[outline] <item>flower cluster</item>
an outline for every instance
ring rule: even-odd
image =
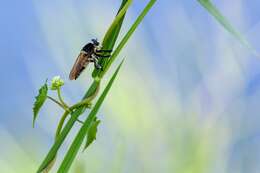
[[[51,89],[52,90],[56,90],[60,88],[60,87],[64,85],[64,81],[62,80],[60,76],[56,76],[54,77],[53,78],[51,84],[50,90]]]

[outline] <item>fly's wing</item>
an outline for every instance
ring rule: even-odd
[[[89,59],[91,55],[89,53],[81,52],[75,62],[70,72],[69,79],[72,80],[76,80],[84,69],[85,69],[89,62]]]

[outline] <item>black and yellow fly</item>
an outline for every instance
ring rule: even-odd
[[[86,44],[81,50],[79,55],[76,60],[70,72],[69,79],[72,80],[76,80],[89,63],[94,63],[95,68],[103,70],[103,68],[98,62],[99,59],[102,58],[109,58],[112,51],[113,50],[102,50],[99,45],[101,44],[96,40],[98,39],[92,39],[90,43]],[[108,55],[104,55],[108,53],[110,54]]]

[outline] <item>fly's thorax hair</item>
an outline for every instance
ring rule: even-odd
[[[93,52],[95,47],[93,43],[89,43],[85,45],[81,50],[87,52],[88,53]]]
[[[80,52],[81,53],[86,55],[88,53],[82,49]]]

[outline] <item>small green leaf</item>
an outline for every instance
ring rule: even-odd
[[[38,94],[35,98],[36,99],[34,103],[33,110],[33,127],[34,127],[36,119],[40,110],[44,103],[47,98],[48,89],[47,82],[47,80],[44,85],[40,88]]]
[[[113,75],[110,79],[104,90],[91,111],[88,116],[84,123],[78,132],[72,143],[61,164],[57,172],[58,173],[67,173],[77,154],[83,141],[86,134],[89,130],[93,121],[95,120],[96,116],[96,115],[109,91],[118,73],[123,62],[123,60],[117,68]]]
[[[259,56],[255,49],[252,46],[242,34],[234,28],[231,24],[221,13],[215,6],[211,1],[212,0],[198,0],[199,3],[215,18],[222,26],[238,40],[239,40],[242,45],[243,45],[253,53],[254,55]]]
[[[85,150],[95,139],[96,141],[97,128],[101,121],[96,118],[95,119],[92,123],[90,127],[88,133],[87,131],[87,136],[86,143],[84,149]]]

